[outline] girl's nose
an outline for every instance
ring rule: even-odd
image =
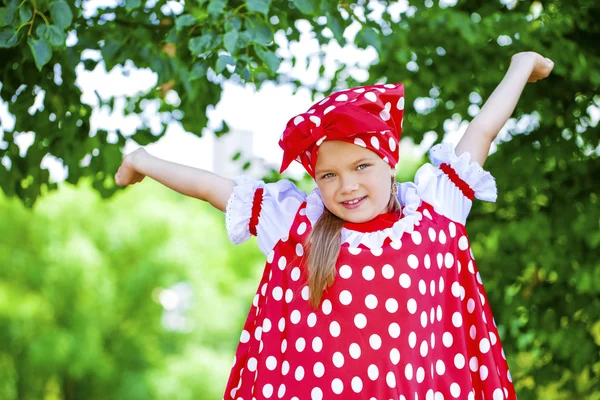
[[[342,178],[342,183],[341,190],[343,194],[350,193],[351,193],[359,188],[359,184],[356,180],[349,178]]]

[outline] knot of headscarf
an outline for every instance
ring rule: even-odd
[[[282,172],[295,160],[301,163],[309,174],[314,178],[314,170],[318,148],[324,140],[341,140],[364,147],[374,152],[394,169],[399,159],[398,144],[401,136],[404,107],[404,86],[400,84],[382,84],[354,88],[334,93],[315,104],[306,112],[289,119],[279,143],[284,152],[280,173]]]

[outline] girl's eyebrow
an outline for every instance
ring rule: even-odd
[[[350,165],[355,165],[361,163],[365,161],[372,161],[375,159],[372,157],[364,157],[362,158],[357,160],[349,164]],[[328,171],[335,168],[327,167],[326,167],[316,170],[315,171],[315,175],[317,175]]]

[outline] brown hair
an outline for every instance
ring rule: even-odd
[[[307,260],[308,274],[309,302],[316,310],[321,302],[324,291],[333,284],[336,273],[336,266],[341,246],[341,231],[345,221],[333,214],[325,207],[324,212],[319,218],[307,239],[306,245],[308,253]],[[390,211],[395,211],[399,208],[399,204],[396,198],[395,191],[392,191],[387,208]],[[392,185],[395,185],[395,177],[392,177]]]

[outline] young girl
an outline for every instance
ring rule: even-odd
[[[284,151],[282,171],[294,160],[301,162],[318,187],[307,196],[286,179],[269,185],[242,176],[232,181],[204,171],[159,160],[140,149],[127,156],[115,177],[118,185],[137,183],[147,175],[179,192],[207,201],[225,213],[228,236],[236,244],[255,236],[268,261],[242,333],[224,398],[245,400],[260,399],[318,400],[323,399],[517,399],[496,327],[464,226],[474,198],[495,202],[497,195],[494,178],[482,168],[493,140],[511,114],[526,83],[547,77],[554,63],[533,52],[515,54],[506,75],[454,149],[450,144],[439,144],[430,150],[431,163],[420,167],[413,182],[395,183],[405,98],[403,84],[387,84],[353,88],[332,94],[289,121],[279,143]]]

